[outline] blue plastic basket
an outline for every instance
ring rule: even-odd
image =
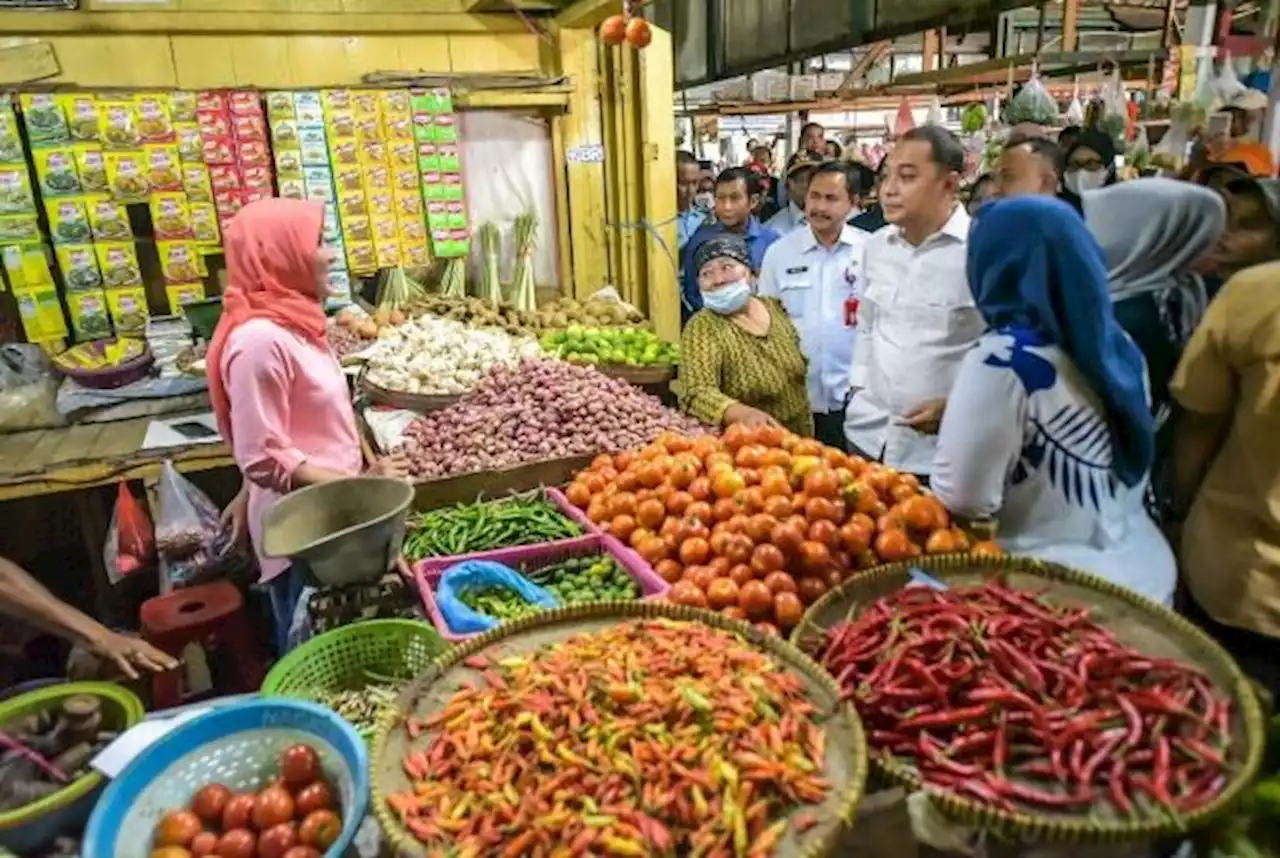
[[[136,757],[103,794],[91,816],[83,843],[83,854],[95,858],[146,858],[150,853],[154,828],[166,812],[187,806],[195,792],[207,783],[222,783],[236,791],[257,791],[276,777],[278,756],[287,747],[300,741],[314,746],[320,756],[324,773],[339,798],[344,826],[340,837],[326,853],[324,858],[340,858],[354,839],[367,811],[369,789],[367,748],[353,728],[330,710],[315,704],[291,700],[253,700],[215,709],[175,728]]]

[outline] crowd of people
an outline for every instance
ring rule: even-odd
[[[686,319],[678,395],[686,410],[713,424],[772,422],[920,477],[957,516],[995,523],[1005,548],[1088,571],[1184,612],[1216,636],[1264,688],[1280,688],[1280,447],[1270,433],[1280,427],[1280,186],[1266,147],[1239,140],[1200,145],[1182,176],[1118,180],[1115,142],[1099,129],[1065,129],[1057,138],[1018,129],[1008,137],[994,170],[964,187],[965,151],[957,137],[939,125],[920,126],[898,139],[877,172],[827,155],[819,127],[810,125],[785,174],[785,207],[761,223],[761,186],[749,169],[728,170],[715,179],[713,211],[681,237]],[[862,210],[873,183],[878,206]],[[693,206],[693,183],[681,203]]]

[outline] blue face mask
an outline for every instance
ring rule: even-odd
[[[701,291],[704,306],[711,311],[720,315],[728,315],[738,312],[746,305],[751,293],[749,284],[745,281],[738,281],[709,292],[704,290]]]

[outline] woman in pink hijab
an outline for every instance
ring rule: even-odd
[[[346,379],[326,340],[323,304],[331,252],[322,239],[323,206],[320,202],[275,198],[251,203],[238,213],[224,234],[229,281],[223,297],[223,313],[208,350],[206,361],[211,401],[221,431],[243,475],[244,486],[225,514],[240,535],[247,530],[256,551],[260,545],[263,515],[279,497],[299,487],[360,474],[364,463]],[[306,579],[303,570],[285,560],[263,557],[259,551],[260,581],[269,591],[281,654],[286,649],[287,635]]]

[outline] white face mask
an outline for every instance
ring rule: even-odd
[[[704,211],[709,211],[713,209],[715,204],[714,194],[709,192],[704,192],[696,195],[694,199],[694,203],[696,207]]]
[[[1064,184],[1076,194],[1099,189],[1105,186],[1108,174],[1108,170],[1104,168],[1096,170],[1080,170],[1068,171],[1064,178]]]

